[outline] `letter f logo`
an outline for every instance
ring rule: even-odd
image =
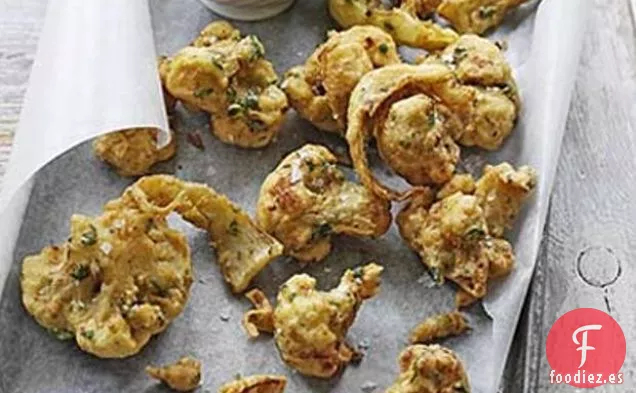
[[[587,345],[588,340],[588,331],[593,330],[600,330],[602,327],[602,325],[586,325],[582,326],[575,330],[572,336],[572,339],[575,344],[580,345],[577,349],[577,351],[581,351],[581,362],[578,368],[580,369],[586,362],[586,355],[588,350],[595,350],[595,348]],[[582,338],[581,342],[577,339],[577,335],[582,332]]]

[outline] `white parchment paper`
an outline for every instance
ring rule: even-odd
[[[0,295],[6,275],[16,262],[14,251],[31,185],[23,182],[50,160],[83,141],[99,133],[135,126],[151,126],[167,129],[156,68],[151,26],[146,0],[51,0],[48,14],[21,119],[12,161],[0,198]],[[80,391],[111,391],[108,381],[117,381],[136,392],[144,383],[136,379],[146,363],[173,360],[179,351],[191,351],[204,360],[206,376],[217,384],[231,378],[234,372],[286,372],[290,377],[290,393],[305,391],[354,393],[366,380],[377,383],[379,392],[397,375],[396,355],[403,346],[407,331],[419,320],[434,311],[444,311],[452,297],[449,288],[427,289],[415,277],[426,274],[394,230],[378,241],[339,240],[325,266],[333,267],[334,273],[324,273],[321,266],[309,268],[309,273],[328,283],[334,283],[344,265],[365,262],[371,258],[388,264],[381,296],[365,305],[352,331],[352,336],[373,339],[372,348],[359,368],[349,367],[342,377],[329,381],[311,381],[290,372],[277,359],[272,342],[249,344],[236,323],[243,310],[236,299],[225,292],[216,273],[195,284],[188,309],[155,344],[120,367],[87,356],[81,358],[64,348],[45,341],[47,348],[65,361],[64,373],[78,370],[87,380]],[[588,0],[545,0],[525,5],[492,37],[510,42],[507,55],[516,73],[523,102],[523,111],[516,130],[499,153],[468,152],[462,162],[470,170],[479,173],[484,163],[504,161],[535,166],[540,176],[537,191],[520,218],[517,231],[511,236],[517,256],[517,269],[509,276],[492,287],[484,305],[490,319],[471,309],[471,318],[475,327],[471,334],[448,343],[466,362],[474,392],[496,392],[534,267],[542,234],[578,62],[589,4]],[[176,161],[185,168],[176,174],[195,181],[206,181],[252,212],[260,182],[281,156],[308,141],[340,145],[291,115],[281,140],[259,153],[227,147],[205,134],[206,154],[180,146]],[[318,0],[299,0],[291,11],[263,24],[241,26],[245,31],[259,34],[279,72],[305,60],[330,26],[325,16],[316,14]],[[212,18],[188,2],[158,0],[154,11],[162,24],[154,29],[160,51],[170,53],[186,44]],[[279,260],[256,282],[271,296],[297,265]],[[49,375],[46,380],[20,378],[9,391],[43,391],[37,386],[64,386],[66,379]],[[210,268],[198,259],[208,260],[206,239],[194,236],[193,257],[197,274],[206,275]],[[24,350],[24,360],[36,370],[48,370],[52,366],[34,350]],[[214,307],[233,317],[230,327],[214,327]],[[6,308],[14,318],[24,318],[24,311],[0,299],[0,312]],[[45,239],[22,240],[24,252],[35,252]],[[12,325],[28,324],[30,340],[41,340],[28,318]],[[69,176],[85,176],[68,162],[55,166],[69,171]],[[113,193],[85,204],[91,210],[117,194]],[[76,207],[64,205],[59,220],[66,220]],[[59,233],[59,223],[44,226],[41,233]],[[100,193],[111,192],[112,187],[97,181]],[[74,158],[85,164],[89,159],[83,153]],[[41,189],[38,201],[52,199]],[[37,228],[31,216],[26,229]],[[33,207],[35,218],[44,207]],[[80,206],[78,195],[73,194],[74,204]],[[0,389],[3,368],[0,354]],[[3,325],[0,320],[0,346]],[[219,356],[228,358],[218,363]]]
[[[80,143],[107,132],[136,127],[153,127],[168,131],[167,119],[157,72],[156,58],[149,10],[147,0],[50,0],[19,123],[12,149],[8,170],[3,180],[0,200],[0,293],[3,287],[30,187],[29,179],[48,162]],[[168,142],[169,133],[163,132],[160,144]]]

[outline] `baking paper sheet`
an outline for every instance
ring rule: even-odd
[[[386,266],[381,294],[363,306],[349,336],[350,342],[368,348],[362,364],[346,368],[342,374],[330,380],[310,379],[292,371],[281,362],[270,337],[249,341],[239,326],[242,313],[251,307],[245,299],[231,295],[221,277],[205,235],[177,219],[171,222],[189,236],[196,278],[186,310],[164,333],[152,340],[139,355],[123,360],[101,360],[78,350],[72,342],[58,342],[26,314],[20,302],[19,275],[22,258],[51,243],[64,241],[69,231],[68,220],[72,213],[98,214],[104,202],[119,195],[132,180],[121,178],[93,157],[89,143],[84,143],[46,165],[36,176],[24,218],[15,206],[2,214],[13,214],[14,228],[2,228],[0,269],[10,270],[0,302],[0,392],[166,392],[143,374],[148,363],[166,363],[188,354],[204,361],[204,388],[213,391],[237,374],[275,373],[289,376],[288,392],[358,392],[364,387],[380,392],[390,385],[397,374],[396,356],[405,347],[408,331],[427,315],[452,309],[454,290],[448,285],[436,288],[415,254],[408,250],[394,227],[381,239],[336,239],[333,253],[322,263],[303,267],[290,258],[280,258],[263,271],[254,284],[264,289],[272,300],[279,285],[296,272],[304,271],[317,277],[321,288],[331,288],[346,268],[373,260]],[[478,174],[486,162],[508,161],[535,166],[541,176],[537,190],[512,235],[519,265],[513,274],[492,287],[486,302],[469,310],[473,332],[444,342],[464,358],[475,393],[496,392],[538,251],[578,60],[588,5],[586,0],[543,0],[540,5],[531,2],[514,13],[492,38],[508,40],[508,55],[517,75],[525,107],[516,130],[499,153],[489,154],[466,148],[461,165]],[[250,151],[224,145],[208,133],[206,116],[181,111],[174,118],[178,147],[177,159],[157,166],[156,172],[174,173],[181,178],[208,183],[253,213],[261,182],[283,156],[306,143],[323,143],[342,156],[346,155],[346,143],[337,136],[322,134],[291,112],[278,141],[264,150]],[[152,96],[134,97],[135,109],[91,95],[58,117],[31,103],[45,93],[38,88],[36,63],[31,89],[26,101],[19,135],[37,116],[46,126],[46,135],[67,141],[66,145],[38,135],[40,148],[55,146],[45,157],[28,153],[34,138],[15,145],[18,156],[11,169],[21,174],[5,182],[5,193],[40,164],[89,135],[134,124],[162,126],[160,94],[157,85]],[[237,23],[244,33],[259,34],[279,73],[304,61],[333,26],[322,0],[299,0],[287,13],[260,23]],[[157,53],[170,54],[190,42],[200,29],[216,17],[194,0],[158,0],[150,1]],[[149,30],[142,14],[140,25],[122,35],[112,49],[149,44]],[[75,122],[77,108],[121,115],[102,122]],[[186,142],[187,132],[199,132],[206,148],[202,152]],[[144,0],[108,1],[110,8],[121,2],[141,12]],[[143,47],[144,55],[147,68],[154,68],[152,48]],[[41,49],[37,61],[56,63],[52,56]],[[117,90],[135,89],[144,76],[135,75],[134,82]],[[44,28],[43,43],[57,44],[48,35],[57,34]],[[121,71],[134,73],[137,65],[127,60]],[[395,176],[380,168],[380,178],[392,183]],[[123,22],[117,18],[109,20],[112,33]],[[26,204],[28,188],[23,188],[18,203]],[[94,78],[109,73],[110,62]],[[94,23],[105,23],[96,14]],[[79,129],[93,130],[78,136]],[[153,79],[157,75],[146,69]]]

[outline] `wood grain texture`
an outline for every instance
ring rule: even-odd
[[[636,342],[636,312],[633,307],[630,290],[636,281],[636,270],[632,267],[636,245],[636,209],[631,206],[630,196],[636,194],[636,134],[636,47],[630,0],[580,0],[593,2],[594,6],[585,40],[580,68],[559,165],[538,268],[510,356],[502,392],[568,392],[571,387],[549,385],[549,366],[545,358],[545,337],[553,322],[563,313],[577,307],[595,307],[610,312],[622,326],[629,343]],[[46,5],[46,0],[0,0],[0,177],[4,171],[29,74]],[[600,388],[594,391],[617,392],[636,384],[636,351],[629,350],[624,368],[626,385]],[[614,281],[618,263],[621,267],[620,273]]]

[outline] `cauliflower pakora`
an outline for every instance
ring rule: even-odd
[[[475,36],[462,36],[459,40],[440,53],[428,56],[419,65],[397,64],[374,70],[364,75],[352,93],[348,113],[348,123],[346,135],[355,169],[364,185],[380,197],[391,200],[404,200],[420,186],[442,184],[450,180],[459,156],[459,149],[455,142],[468,146],[474,145],[491,150],[498,148],[513,129],[519,110],[519,99],[510,68],[498,47],[486,40]],[[369,138],[375,138],[380,153],[384,161],[395,171],[417,188],[405,192],[398,192],[379,183],[371,173],[366,155],[366,145]]]
[[[432,316],[426,319],[415,327],[410,334],[409,339],[412,344],[420,343],[423,344],[428,344],[437,340],[452,336],[456,336],[462,334],[470,329],[466,317],[461,313],[456,310],[451,312]]]
[[[327,41],[318,47],[304,65],[294,67],[286,73],[282,86],[293,108],[304,118],[310,121],[317,127],[326,131],[344,133],[346,125],[346,115],[350,94],[361,77],[371,70],[390,64],[400,63],[400,59],[396,46],[391,36],[379,28],[371,26],[357,26],[342,32],[329,31]]]
[[[455,29],[461,33],[470,33],[481,34],[492,28],[501,24],[506,14],[529,0],[442,0],[437,8],[438,14],[450,22]]]
[[[392,35],[397,43],[429,50],[439,50],[454,42],[457,38],[457,34],[451,29],[445,28],[430,20],[422,19],[429,16],[438,2],[437,0],[407,0],[399,1],[395,7],[386,7],[382,0],[329,0],[328,4],[330,13],[339,25],[346,28],[356,25],[371,25],[381,28]]]
[[[450,182],[447,189],[443,189],[437,194],[443,198],[436,201],[432,192],[428,190],[417,193],[398,215],[397,222],[401,235],[414,250],[420,254],[422,261],[429,269],[436,280],[440,282],[447,278],[455,282],[463,292],[458,299],[458,304],[465,305],[486,295],[488,280],[505,275],[514,267],[514,256],[512,247],[508,241],[502,238],[504,227],[510,226],[519,211],[521,204],[531,192],[535,183],[536,174],[528,167],[523,167],[516,171],[508,164],[504,163],[494,167],[487,167],[482,178],[478,181],[481,191],[477,195],[477,187],[468,175],[460,175]],[[514,189],[519,185],[511,180],[503,185],[492,177],[500,172],[506,173],[505,179],[515,179],[528,189],[522,192],[510,192],[510,188]],[[488,216],[485,211],[491,212]]]
[[[96,156],[114,167],[121,176],[140,176],[146,174],[151,167],[156,163],[168,160],[174,156],[176,147],[176,140],[173,135],[169,144],[162,148],[157,148],[157,138],[159,131],[151,128],[146,128],[142,129],[132,129],[114,132],[96,138],[93,143],[93,148]]]
[[[99,357],[120,358],[133,355],[142,349],[152,336],[161,332],[181,313],[188,299],[190,287],[193,281],[189,247],[183,234],[168,227],[165,219],[174,209],[182,214],[185,219],[208,231],[218,254],[218,259],[225,277],[235,291],[241,291],[258,272],[283,250],[280,243],[255,227],[246,215],[225,198],[204,185],[183,182],[170,176],[161,175],[145,177],[127,189],[121,197],[106,204],[103,214],[94,218],[78,215],[71,217],[71,235],[65,243],[44,248],[39,254],[25,257],[21,274],[22,301],[26,309],[40,325],[65,338],[75,338],[80,348]]]
[[[187,357],[183,357],[174,364],[167,365],[162,367],[146,366],[146,373],[150,376],[161,381],[174,390],[181,392],[186,392],[194,390],[200,385],[201,379],[201,362],[195,359]]]
[[[277,299],[277,305],[273,312],[274,334],[277,346],[283,360],[303,374],[323,378],[329,378],[353,359],[354,352],[345,341],[345,337],[363,301],[376,295],[379,290],[380,277],[383,267],[372,263],[345,272],[338,286],[327,292],[316,290],[316,279],[306,274],[295,275],[281,286]],[[253,327],[259,331],[270,331],[269,321],[262,326],[257,322]],[[257,307],[256,311],[265,309]]]
[[[393,385],[385,393],[471,393],[470,384],[462,362],[456,354],[451,350],[438,345],[411,345],[401,352],[399,359],[400,373]]]
[[[287,381],[286,377],[282,376],[268,375],[255,375],[238,379],[227,383],[220,387],[219,393],[282,393],[284,392]]]
[[[345,180],[344,175],[336,165],[336,158],[327,148],[317,145],[306,145],[300,149],[289,154],[266,179],[261,188],[257,205],[257,223],[266,231],[284,244],[286,253],[302,261],[320,261],[331,251],[331,236],[337,234],[356,236],[379,236],[387,231],[391,223],[390,204],[374,195],[361,185]]]
[[[242,37],[239,31],[226,21],[216,21],[207,26],[190,46],[184,48],[176,54],[162,62],[160,70],[165,88],[172,96],[188,105],[205,111],[211,114],[211,130],[223,142],[246,148],[258,148],[267,145],[274,139],[281,127],[288,105],[286,95],[275,85],[278,81],[277,75],[271,63],[264,58],[265,52],[263,45],[257,37],[252,35]]]

